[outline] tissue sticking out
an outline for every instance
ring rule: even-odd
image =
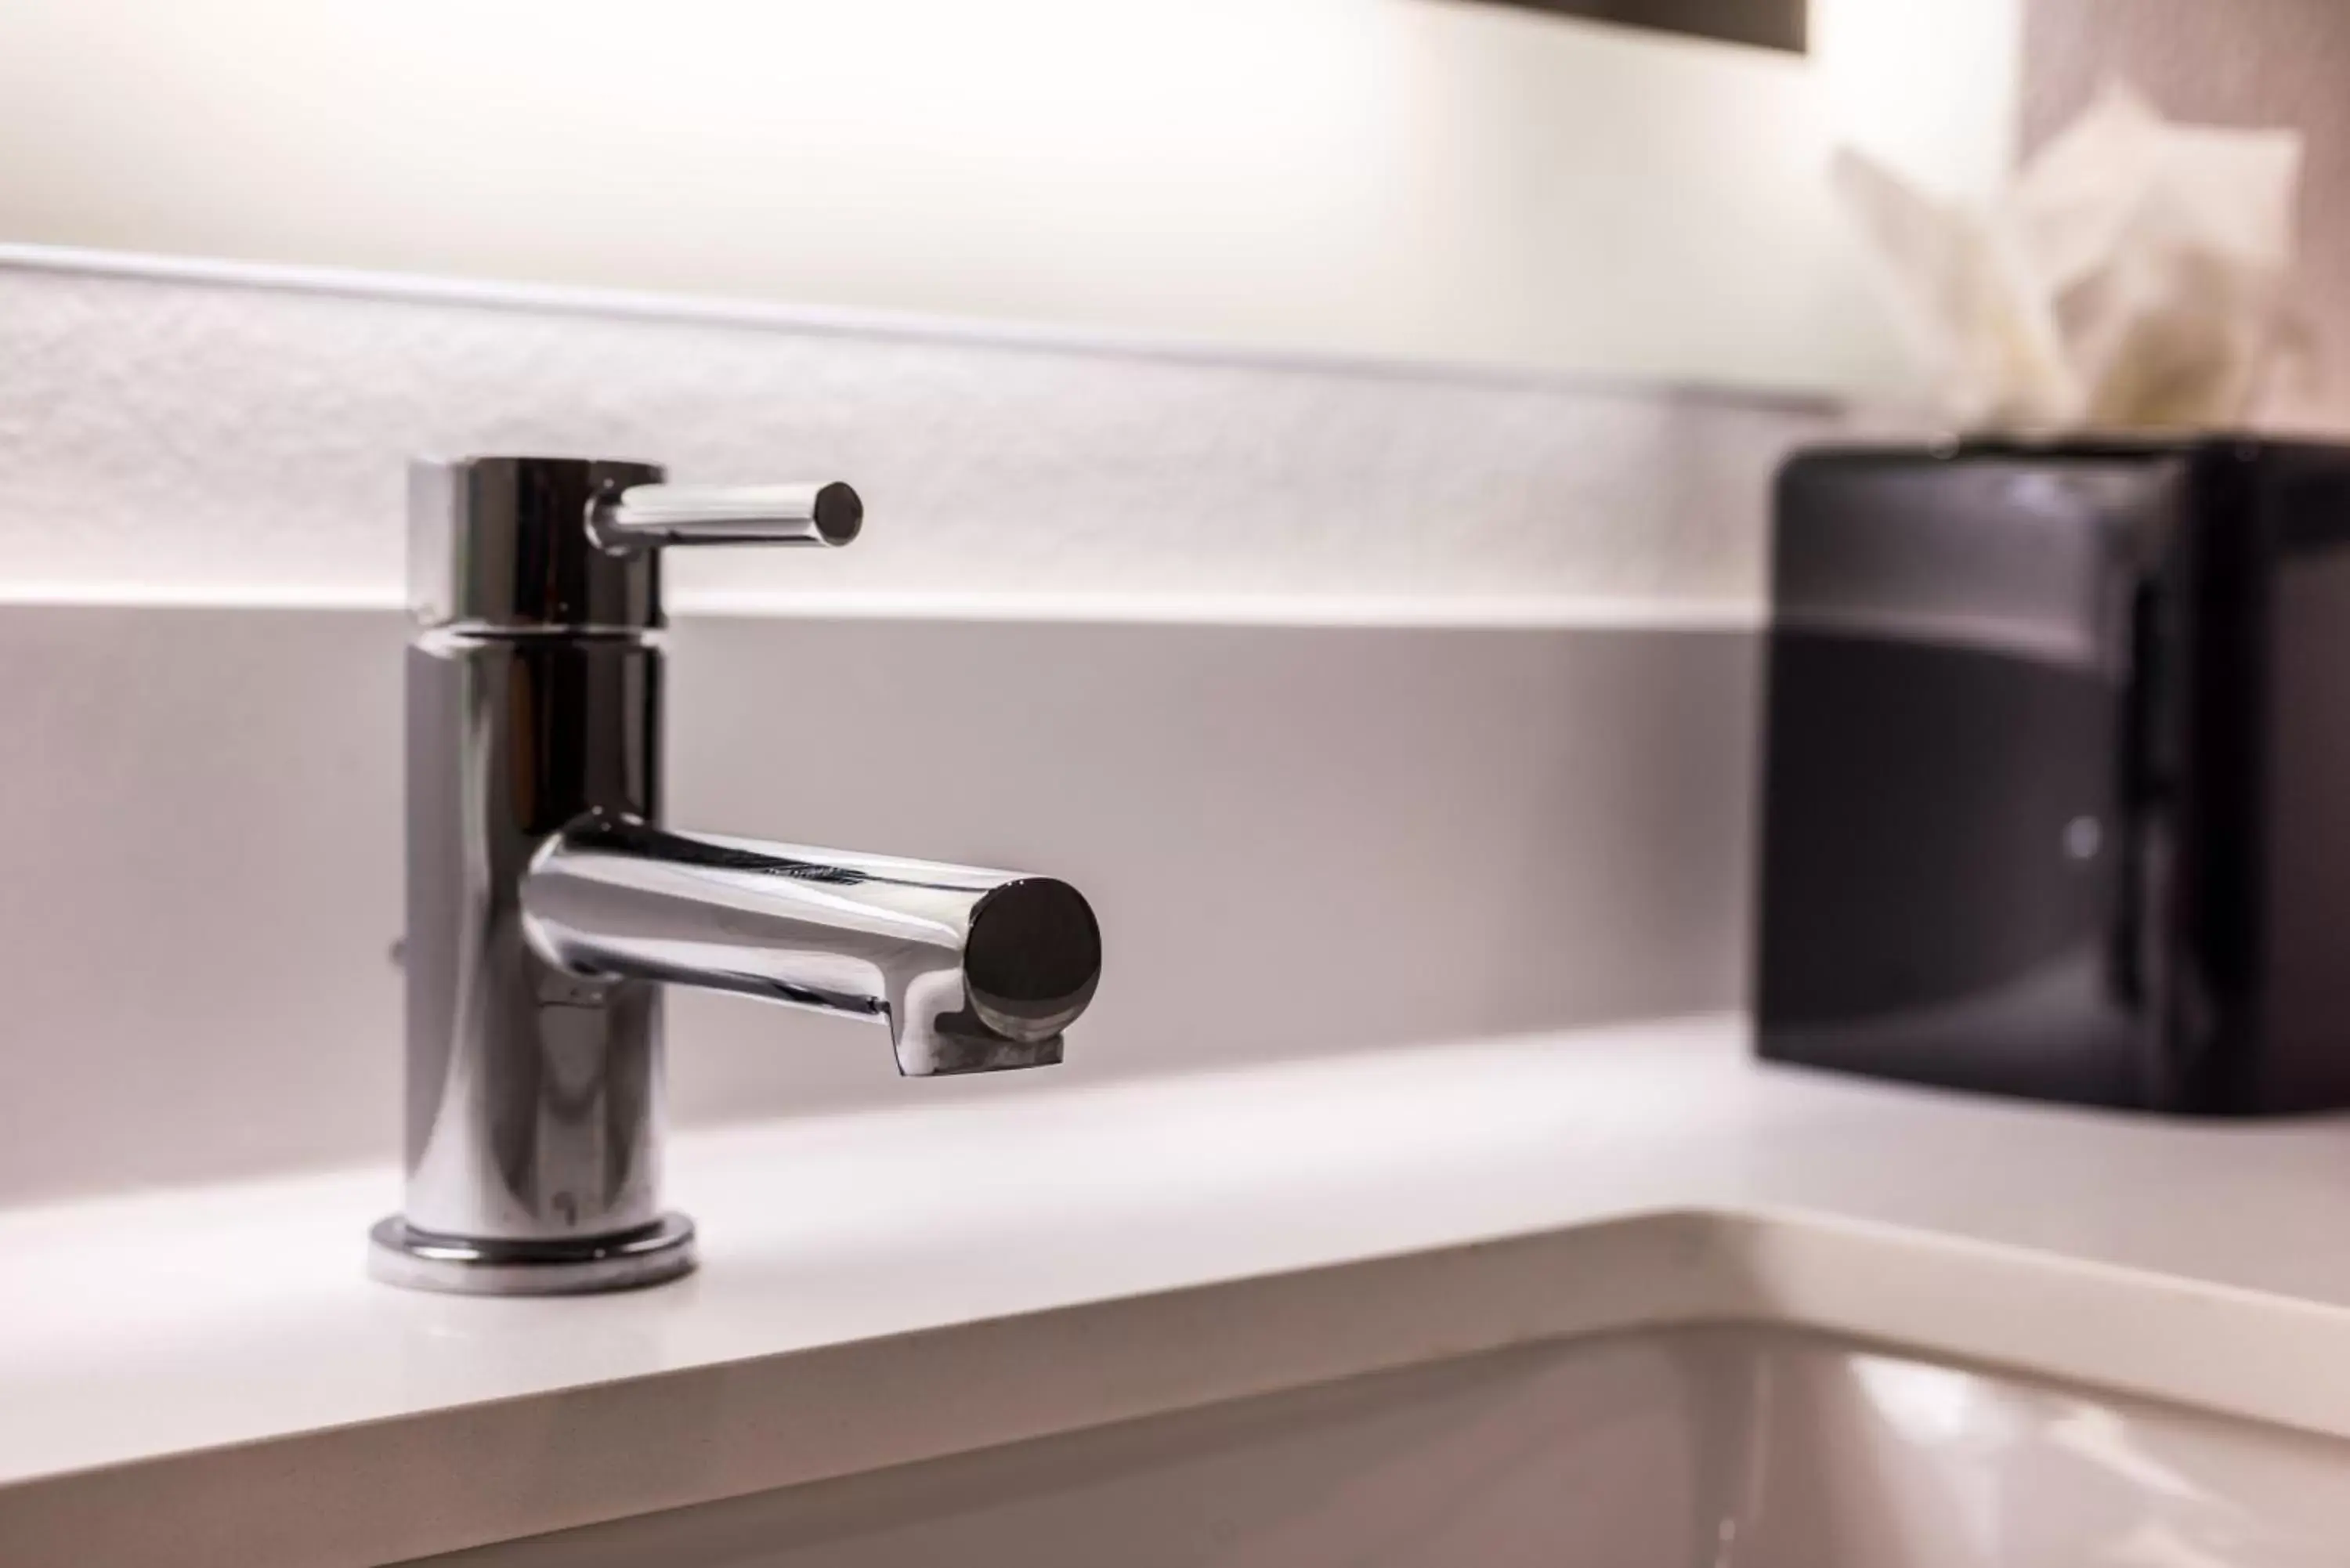
[[[1992,203],[1950,203],[1926,194],[1885,166],[1849,148],[1837,153],[1833,183],[1872,242],[1901,324],[1924,359],[1944,413],[1966,429],[2037,433],[2251,426],[2289,362],[2312,351],[2287,300],[2303,143],[2293,130],[2242,130],[2168,123],[2129,88],[2116,84],[2034,157],[2001,199]]]

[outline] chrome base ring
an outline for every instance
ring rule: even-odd
[[[695,1263],[693,1226],[683,1214],[671,1213],[639,1230],[599,1237],[554,1241],[524,1241],[453,1237],[414,1230],[395,1214],[371,1228],[368,1272],[378,1281],[408,1288],[481,1295],[539,1295],[596,1293],[636,1288],[662,1282],[690,1272]]]

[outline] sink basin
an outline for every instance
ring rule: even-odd
[[[431,1558],[472,1568],[913,1568],[951,1563],[971,1568],[1378,1565],[1381,1568],[2020,1568],[2090,1563],[2135,1568],[2283,1568],[2350,1562],[2350,1443],[1891,1354],[1852,1343],[1778,1330],[1692,1328],[1591,1337],[1513,1348]]]

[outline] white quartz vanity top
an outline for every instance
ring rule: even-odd
[[[1455,1045],[1076,1090],[1011,1074],[978,1101],[856,1115],[691,1134],[672,1147],[671,1194],[702,1226],[702,1270],[675,1285],[608,1297],[493,1301],[400,1293],[362,1275],[365,1228],[398,1201],[392,1171],[341,1173],[0,1212],[0,1561],[271,1564],[380,1562],[1545,1335],[1726,1318],[1818,1327],[2350,1436],[2350,1119],[2199,1125],[1986,1100],[1754,1064],[1737,1021],[1716,1019]]]

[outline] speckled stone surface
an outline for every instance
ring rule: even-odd
[[[826,328],[773,312],[635,314],[390,294],[348,294],[26,266],[0,262],[1,583],[73,595],[166,585],[176,594],[393,597],[402,579],[402,466],[411,455],[542,451],[643,458],[695,480],[847,476],[869,502],[869,526],[856,548],[817,563],[794,553],[723,552],[675,564],[680,597],[904,594],[1368,598],[1446,603],[1609,599],[1750,610],[1759,593],[1768,475],[1783,451],[1833,423],[1823,409],[1797,402],[1534,379],[1091,349],[969,334]]]

